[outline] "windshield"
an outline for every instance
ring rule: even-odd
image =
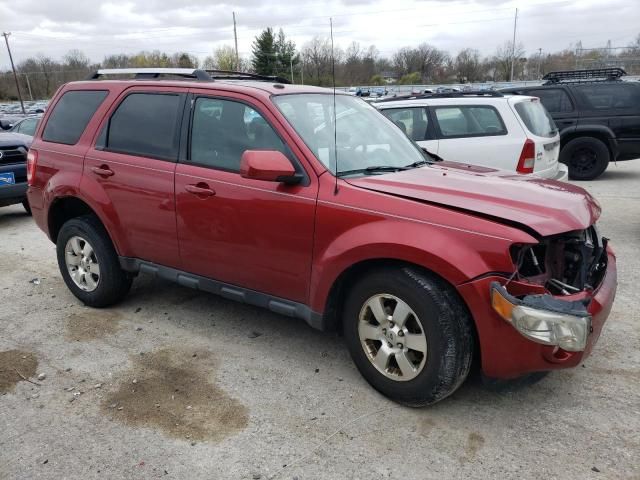
[[[363,100],[352,96],[342,95],[335,95],[336,116],[335,114],[336,129],[334,133],[334,96],[330,94],[290,94],[273,97],[273,101],[319,160],[331,172],[338,175],[371,173],[378,171],[398,169],[423,164],[428,158],[419,147],[410,141],[399,128]],[[333,139],[337,137],[337,148]]]
[[[526,100],[515,104],[515,108],[518,114],[525,124],[527,128],[532,134],[543,137],[553,137],[556,135],[557,131],[554,121],[547,111],[542,105],[538,99]]]

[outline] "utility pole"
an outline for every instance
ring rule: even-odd
[[[23,74],[25,77],[29,93],[30,99],[32,102],[33,100],[33,96],[29,79],[29,75],[26,73]]]
[[[542,54],[542,48],[539,48],[539,56],[537,72],[537,79],[540,79],[541,68]]]
[[[235,70],[238,71],[240,70],[239,58],[238,47],[237,33],[236,26],[236,21],[235,12],[232,12],[233,18],[234,37],[235,43],[236,66]]]
[[[8,52],[10,61],[17,90],[18,95],[20,102],[23,115],[26,113],[22,97],[18,80],[13,60],[8,40],[8,36],[10,35],[10,32],[3,32],[3,34]]]
[[[291,82],[294,83],[293,70],[293,66],[292,62],[293,56],[291,56],[290,59],[290,64],[291,78]]]
[[[511,70],[510,77],[510,81],[513,81],[514,70],[515,54],[516,31],[517,25],[518,9],[517,7],[515,11],[514,26],[513,32],[512,53]]]

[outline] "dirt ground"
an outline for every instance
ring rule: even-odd
[[[453,396],[431,408],[413,409],[397,406],[374,391],[358,374],[339,335],[314,331],[304,323],[145,276],[138,278],[125,302],[107,310],[85,308],[69,293],[58,273],[54,247],[18,205],[0,210],[0,479],[137,478],[224,479],[377,479],[510,478],[609,479],[640,478],[640,316],[638,286],[640,279],[640,160],[612,165],[599,181],[583,183],[602,203],[604,212],[599,226],[618,254],[619,284],[617,300],[594,353],[580,368],[552,373],[537,383],[491,389],[472,378]]]

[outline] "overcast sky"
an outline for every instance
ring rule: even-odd
[[[491,54],[497,46],[511,39],[515,9],[519,7],[517,41],[523,43],[528,55],[537,54],[538,47],[548,52],[563,49],[581,40],[584,48],[603,47],[609,39],[614,47],[630,45],[640,32],[640,0],[532,0],[528,1],[472,0],[441,1],[401,0],[386,1],[372,0],[250,0],[228,4],[211,0],[110,0],[0,0],[0,31],[12,32],[10,39],[15,62],[40,53],[58,59],[70,49],[79,49],[97,63],[108,53],[128,53],[157,49],[168,52],[187,51],[202,59],[223,44],[233,45],[232,10],[237,14],[239,48],[241,55],[249,57],[253,38],[265,27],[283,28],[299,47],[315,35],[329,36],[329,17],[333,16],[335,44],[345,47],[353,40],[364,46],[375,44],[382,56],[389,56],[400,47],[426,42],[454,54],[464,47],[478,48],[483,54]],[[7,68],[9,64],[4,46],[0,44],[0,67]]]

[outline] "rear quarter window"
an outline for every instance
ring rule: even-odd
[[[557,132],[555,124],[552,118],[538,99],[532,100],[525,100],[515,103],[514,107],[518,115],[522,120],[529,132],[537,136],[550,138],[555,136]]]
[[[587,108],[595,110],[624,109],[640,109],[640,85],[636,85],[628,83],[619,82],[617,83],[609,83],[582,85],[578,85],[573,88],[580,93]]]
[[[66,91],[54,107],[54,109],[48,119],[42,137],[43,141],[71,145],[76,144],[80,138],[90,120],[96,111],[108,94],[108,91],[98,90],[78,90],[74,91]]]

